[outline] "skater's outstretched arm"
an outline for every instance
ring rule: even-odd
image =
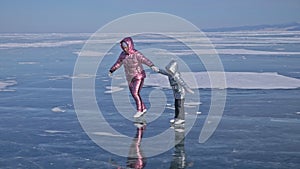
[[[118,69],[123,65],[123,61],[126,55],[125,56],[125,52],[122,52],[119,57],[118,59],[110,69],[109,72],[112,73]]]
[[[162,69],[159,69],[158,73],[168,76],[170,76],[170,74],[166,71]]]

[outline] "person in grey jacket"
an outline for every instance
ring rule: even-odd
[[[185,96],[186,92],[194,94],[192,93],[194,93],[190,88],[184,81],[181,76],[180,72],[178,70],[178,63],[174,60],[173,60],[164,68],[167,70],[160,69],[159,68],[158,73],[168,76],[169,81],[170,85],[172,88],[175,101],[174,106],[175,104],[175,114],[174,119],[171,119],[170,122],[176,125],[181,124],[183,124],[185,121],[185,115],[184,106]]]

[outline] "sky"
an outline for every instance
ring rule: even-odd
[[[255,25],[268,24],[277,24],[295,22],[300,22],[300,0],[63,0],[0,0],[0,33],[66,33],[64,32],[72,33],[83,32],[92,33],[96,31],[106,24],[120,17],[132,14],[144,12],[158,12],[167,13],[181,17],[189,21],[201,29],[218,28]]]

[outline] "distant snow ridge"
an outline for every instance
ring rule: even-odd
[[[280,29],[280,30],[265,31],[259,30],[261,31],[232,31],[226,32],[220,31],[210,32],[206,32],[207,36],[216,47],[218,54],[231,55],[285,55],[299,55],[300,51],[292,51],[276,50],[271,46],[286,44],[296,44],[300,43],[300,31],[288,31]],[[0,44],[0,49],[23,48],[34,48],[57,47],[76,45],[84,45],[91,34],[74,33],[76,34],[1,34],[0,39],[3,41]],[[211,50],[205,50],[209,47],[211,47],[211,43],[203,43],[203,36],[197,36],[197,34],[193,32],[175,32],[171,35],[176,39],[169,39],[158,37],[153,34],[154,38],[147,34],[147,38],[138,38],[134,41],[141,44],[146,43],[163,43],[173,47],[168,51],[180,56],[195,54],[190,50],[178,50],[172,48],[178,44],[176,38],[185,39],[186,42],[201,48],[197,49],[197,54],[210,54]],[[98,40],[89,40],[89,43],[93,43],[100,47],[103,44],[108,44],[117,37],[121,35],[119,34],[99,34]],[[112,54],[111,52],[105,53],[98,48],[93,51],[74,51],[74,54],[82,56],[91,56],[108,55]],[[272,47],[264,50],[259,50],[262,46]],[[256,47],[260,48],[254,48],[250,50],[247,46]]]
[[[216,49],[216,50],[218,54],[229,55],[300,55],[300,52],[279,51],[266,51],[258,50],[240,49],[234,49],[231,48],[227,49]],[[193,55],[195,51],[198,54],[208,55],[211,54],[215,54],[215,52],[211,50],[200,49],[198,50],[193,51],[191,50],[172,50],[171,53],[175,55],[180,56]],[[170,54],[169,53],[170,51],[165,52],[163,51],[158,51],[160,52],[155,52],[155,54],[164,55]],[[220,44],[216,44],[216,46],[221,47],[227,45]],[[246,46],[245,44],[244,46]],[[258,46],[257,44],[256,46]]]
[[[293,78],[281,75],[275,72],[258,73],[254,72],[224,72],[226,80],[226,86],[213,86],[211,85],[209,76],[213,76],[215,77],[222,76],[223,72],[181,72],[183,78],[191,88],[225,88],[248,89],[291,89],[300,88],[300,79]],[[145,79],[145,85],[152,86],[157,86],[169,88],[169,83],[166,76],[158,74],[154,74]],[[194,82],[194,78],[195,80],[197,83]]]
[[[0,44],[0,48],[5,48],[3,49],[12,48],[33,48],[50,47],[57,47],[73,45],[81,45],[85,43],[85,41],[81,40],[73,40],[71,41],[65,41],[47,42],[39,42],[21,43],[4,43]]]

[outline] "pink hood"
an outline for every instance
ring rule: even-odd
[[[120,43],[121,45],[123,41],[124,42],[128,45],[129,51],[128,55],[129,54],[132,54],[136,52],[135,48],[134,50],[134,45],[133,41],[131,37],[128,37],[124,38],[124,39],[120,41]]]

